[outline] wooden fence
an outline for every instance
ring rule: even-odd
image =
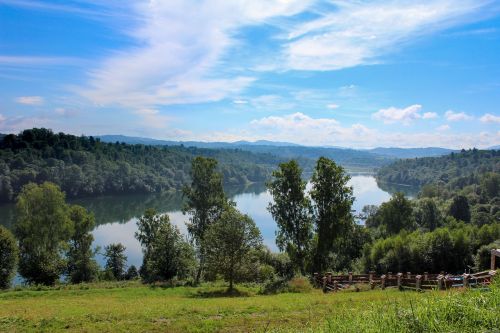
[[[315,273],[313,277],[313,282],[316,288],[322,288],[324,292],[334,292],[354,286],[362,284],[370,285],[372,289],[379,287],[383,289],[390,287],[394,287],[404,291],[406,289],[419,291],[426,290],[444,290],[452,288],[467,288],[484,287],[489,285],[496,271],[492,270],[471,274],[453,275],[441,273],[439,274],[430,274],[426,272],[422,274],[413,274],[410,272],[393,274],[390,272],[383,275],[376,275],[374,271],[367,274],[334,275],[330,272],[323,275]]]

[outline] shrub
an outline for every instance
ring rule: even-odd
[[[5,289],[9,287],[15,271],[17,265],[18,259],[18,248],[14,237],[11,232],[4,227],[0,225],[0,289]]]
[[[295,277],[291,279],[288,283],[288,290],[289,292],[298,293],[305,293],[310,292],[313,288],[309,280],[305,277],[299,276],[301,277]]]

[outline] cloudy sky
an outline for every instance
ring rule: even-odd
[[[229,141],[262,139],[316,145],[355,147],[393,146],[408,147],[439,146],[456,148],[487,147],[500,144],[500,1],[482,0],[363,1],[299,0],[145,0],[132,1],[66,0],[54,1],[0,0],[0,132],[14,132],[33,127],[45,127],[76,134],[120,134],[179,140]]]

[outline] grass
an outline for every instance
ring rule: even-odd
[[[66,286],[55,288],[33,288],[0,292],[0,332],[54,332],[63,331],[86,332],[245,332],[253,331],[260,332],[499,332],[500,322],[500,290],[498,282],[490,291],[464,291],[419,293],[413,292],[401,292],[396,290],[350,291],[328,294],[315,290],[299,293],[289,293],[274,295],[259,295],[259,286],[238,286],[238,291],[227,295],[223,285],[214,284],[197,287],[180,287],[170,288],[158,286],[153,287],[132,283],[107,283]]]

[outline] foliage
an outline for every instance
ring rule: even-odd
[[[141,274],[144,280],[148,282],[161,281],[168,281],[176,277],[183,279],[187,278],[190,274],[195,265],[194,250],[189,242],[184,240],[177,227],[170,223],[168,214],[158,215],[154,209],[148,209],[138,222],[138,232],[136,232],[136,238],[140,241],[143,248],[143,264],[141,268]]]
[[[68,241],[73,233],[74,225],[68,214],[68,208],[65,202],[65,196],[56,185],[46,182],[40,185],[30,183],[23,188],[17,200],[16,209],[17,219],[15,227],[15,234],[19,242],[20,253],[19,270],[20,275],[29,283],[52,285],[57,281],[66,268],[66,262],[62,255],[68,248]]]
[[[500,249],[500,239],[497,239],[497,240],[491,243],[486,245],[482,245],[477,251],[476,255],[474,257],[474,268],[476,271],[480,271],[489,270],[491,267],[491,250],[494,249]]]
[[[25,130],[17,135],[7,135],[0,139],[0,201],[13,201],[23,186],[31,182],[40,183],[47,181],[57,184],[70,197],[79,197],[123,193],[148,193],[172,190],[180,190],[182,186],[190,181],[189,169],[192,160],[199,155],[218,159],[220,163],[218,170],[223,176],[227,185],[239,185],[251,182],[264,182],[281,159],[269,154],[260,154],[234,149],[206,149],[178,146],[158,146],[130,145],[122,143],[104,143],[93,137],[79,137],[62,133],[55,134],[49,129],[35,129]]]
[[[125,277],[125,270],[126,266],[127,258],[124,253],[126,249],[121,243],[115,243],[109,245],[104,248],[105,251],[104,256],[106,259],[105,270],[109,276],[111,278],[115,280],[123,280]]]
[[[262,238],[259,230],[252,219],[247,215],[243,215],[233,207],[227,206],[220,218],[209,227],[204,237],[204,244],[206,252],[206,260],[210,267],[220,272],[229,283],[229,290],[233,290],[233,284],[235,277],[243,262],[252,249],[256,249],[262,245]]]
[[[306,260],[310,250],[312,238],[312,209],[310,200],[305,194],[306,183],[301,177],[302,171],[295,159],[279,165],[279,169],[273,172],[273,179],[267,185],[269,191],[273,198],[273,202],[269,203],[268,209],[276,222],[278,230],[277,231],[276,244],[281,251],[286,251],[292,261],[295,269],[303,274],[305,273]]]
[[[354,223],[351,209],[354,198],[352,194],[352,188],[347,185],[350,178],[345,172],[343,168],[327,158],[321,157],[317,162],[315,170],[311,180],[312,188],[310,195],[314,203],[314,220],[316,228],[317,239],[314,256],[314,271],[321,272],[329,268],[337,269],[339,267],[332,267],[333,263],[331,259],[333,255],[342,255],[345,249],[342,245],[342,241],[348,239],[349,235],[353,229]]]
[[[187,225],[189,233],[197,246],[198,254],[200,261],[195,283],[199,282],[204,265],[204,245],[203,241],[205,233],[209,226],[219,219],[224,209],[228,204],[228,200],[224,192],[222,174],[216,171],[217,161],[211,158],[197,157],[192,161],[191,172],[191,186],[185,186],[183,190],[186,202],[182,213],[190,215],[190,223]]]
[[[127,270],[126,274],[125,275],[125,279],[128,280],[134,280],[139,278],[140,277],[139,272],[136,267],[135,265],[131,265]]]
[[[4,227],[0,225],[0,289],[5,289],[9,287],[14,276],[17,265],[19,252],[18,247],[14,237],[11,232]]]
[[[470,222],[471,216],[470,209],[468,201],[466,197],[462,195],[459,195],[454,197],[448,211],[448,214],[458,220],[464,221],[465,222]]]
[[[95,280],[98,276],[99,268],[94,258],[96,251],[92,250],[92,243],[94,239],[91,233],[95,224],[93,215],[88,213],[83,207],[76,205],[69,207],[69,216],[74,225],[74,232],[69,242],[69,250],[67,255],[68,259],[68,264],[67,273],[71,282],[74,283],[90,282]]]
[[[408,230],[410,231],[415,229],[415,223],[413,215],[413,207],[412,202],[405,197],[403,193],[396,192],[389,201],[382,204],[376,212],[376,213],[366,220],[366,225],[371,228],[380,228],[380,235],[391,235],[399,233],[402,230]],[[420,222],[424,223],[426,222],[422,221]]]
[[[394,183],[418,186],[429,184],[439,184],[444,185],[445,189],[451,191],[459,189],[472,184],[478,184],[480,180],[478,175],[490,172],[498,174],[500,171],[500,150],[482,150],[473,149],[467,151],[463,150],[459,153],[452,153],[448,155],[439,157],[431,157],[399,160],[388,165],[380,168],[377,173],[377,178],[382,186],[386,183]]]
[[[431,232],[416,231],[411,233],[404,232],[384,239],[379,239],[365,249],[362,260],[365,271],[374,270],[380,273],[409,271],[416,272],[439,272],[443,270],[450,273],[461,273],[474,267],[474,259],[476,255],[476,267],[482,265],[481,259],[477,257],[476,253],[483,245],[487,245],[500,238],[500,223],[491,224],[480,227],[461,223],[457,223],[448,227],[438,228]]]

